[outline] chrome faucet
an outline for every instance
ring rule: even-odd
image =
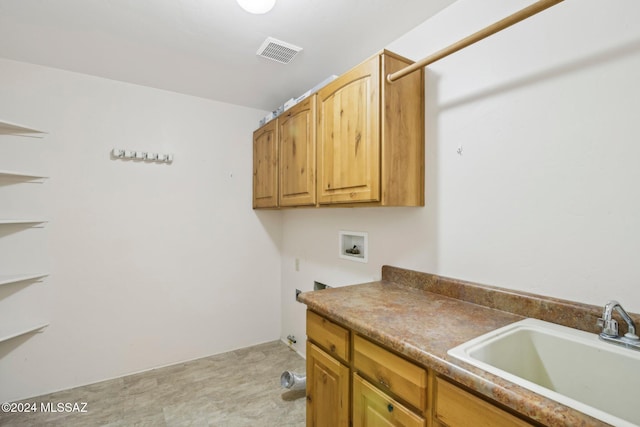
[[[599,336],[602,340],[638,350],[640,350],[640,338],[636,333],[636,325],[628,314],[617,301],[611,300],[604,306],[602,318],[598,318],[597,325],[603,329]],[[618,323],[612,316],[614,310],[619,313],[628,326],[628,332],[623,336],[619,336],[618,329]]]

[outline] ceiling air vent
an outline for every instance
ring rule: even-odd
[[[302,48],[276,39],[269,36],[263,43],[257,51],[257,55],[278,62],[285,64],[289,63],[302,49]]]

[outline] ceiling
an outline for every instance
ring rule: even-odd
[[[0,57],[67,70],[265,110],[273,110],[289,98],[298,96],[330,75],[343,73],[456,0],[279,0],[272,11],[264,15],[252,15],[241,9],[234,0],[0,0]],[[287,65],[257,56],[256,51],[268,36],[302,47],[302,51]]]

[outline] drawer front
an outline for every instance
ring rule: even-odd
[[[436,378],[436,397],[435,412],[437,420],[447,426],[452,427],[530,427],[533,425],[515,416],[440,378]]]
[[[382,348],[359,336],[355,336],[354,343],[354,366],[357,371],[383,389],[391,392],[423,412],[427,406],[427,374],[426,370]]]
[[[426,423],[425,418],[421,417],[388,396],[356,374],[353,375],[353,427],[382,426],[425,427]]]
[[[310,311],[307,311],[307,337],[333,356],[338,358],[348,363],[350,358],[349,343],[350,336],[348,330]]]

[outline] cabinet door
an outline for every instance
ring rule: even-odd
[[[278,162],[277,129],[276,120],[273,120],[254,132],[253,141],[253,208],[273,208],[278,206],[278,176],[277,172]]]
[[[388,396],[376,388],[356,374],[354,374],[353,383],[353,427],[389,427],[393,426],[414,427],[426,427],[426,420],[422,417],[417,415]]]
[[[280,206],[294,206],[315,205],[316,199],[315,168],[316,159],[315,112],[315,95],[295,106],[278,118],[279,127],[280,183]]]
[[[307,342],[307,427],[349,427],[349,369],[311,343]]]
[[[323,204],[380,201],[380,57],[376,56],[353,69],[320,90],[318,94],[318,126],[317,133],[318,155],[318,203]]]

